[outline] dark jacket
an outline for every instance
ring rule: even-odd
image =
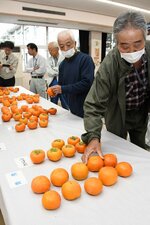
[[[67,103],[71,112],[76,115],[80,117],[83,117],[83,104],[89,90],[93,82],[94,76],[94,69],[95,67],[92,58],[88,55],[81,52],[77,52],[74,56],[68,59],[62,60],[64,61],[60,64],[59,71],[59,80],[58,82],[62,89],[62,93],[66,98]]]
[[[104,117],[107,130],[119,136],[123,137],[124,130],[125,126],[126,102],[125,95],[125,79],[126,75],[130,73],[132,68],[122,58],[121,60],[120,54],[116,46],[105,58],[102,63],[96,75],[96,78],[89,92],[85,101],[84,108],[84,120],[85,130],[88,132],[82,135],[82,140],[88,143],[92,138],[96,137],[100,139],[101,137],[102,122],[102,118]],[[147,56],[148,62],[148,73],[149,85],[150,83],[150,42],[147,42],[145,48]]]

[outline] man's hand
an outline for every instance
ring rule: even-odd
[[[59,85],[58,85],[51,86],[52,89],[55,95],[55,96],[62,93],[61,86]]]
[[[38,67],[40,66],[35,66],[33,70],[34,71],[40,68]]]
[[[1,70],[3,66],[4,65],[0,63],[0,68]]]
[[[13,66],[11,64],[9,67],[9,70],[13,70]]]
[[[91,140],[87,146],[85,151],[83,155],[82,154],[82,159],[83,163],[87,164],[89,156],[93,153],[97,153],[103,160],[103,157],[101,149],[101,143],[100,143],[98,138],[95,138]]]

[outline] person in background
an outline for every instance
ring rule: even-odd
[[[29,43],[27,46],[29,56],[30,55],[34,57],[30,58],[26,68],[26,71],[31,73],[30,90],[32,92],[40,95],[40,96],[45,98],[46,96],[46,85],[45,81],[44,76],[46,72],[46,59],[42,56],[38,54],[38,46],[33,43]]]
[[[4,50],[0,52],[0,86],[5,87],[10,86],[14,86],[15,84],[15,74],[17,69],[18,63],[18,59],[12,52],[14,48],[14,43],[10,41],[6,41],[2,44],[2,49]]]
[[[149,40],[150,40],[150,23],[148,23],[147,26],[147,35],[146,39]]]
[[[148,112],[148,106],[150,99],[150,43],[146,42],[146,21],[141,13],[129,11],[119,16],[114,22],[113,31],[116,42],[116,47],[111,51],[110,51],[101,64],[97,73],[96,77],[84,103],[84,124],[86,133],[82,134],[82,140],[88,144],[85,152],[82,158],[83,162],[87,163],[88,158],[91,154],[96,152],[102,157],[101,140],[102,119],[104,116],[107,130],[121,137],[126,139],[128,132],[130,139],[130,141],[141,148],[145,149],[145,136],[147,128]]]
[[[59,74],[58,85],[53,86],[52,88],[55,95],[60,94],[64,94],[69,108],[71,112],[72,113],[80,117],[83,117],[84,112],[83,111],[83,104],[86,96],[93,82],[94,76],[94,69],[95,67],[92,58],[88,55],[83,53],[76,50],[76,42],[73,34],[71,30],[62,30],[58,35],[58,42],[61,52],[65,59],[62,62],[59,67]]]
[[[61,62],[62,62],[64,58],[63,56],[59,54],[59,47],[57,42],[50,42],[48,45],[48,49],[50,56],[48,59],[47,64],[47,70],[48,80],[47,78],[48,86],[50,87],[58,84],[58,80],[59,66]],[[58,100],[60,97],[61,104],[63,107],[67,109],[68,108],[65,101],[64,96],[60,95],[58,95],[54,97],[51,97],[51,102],[58,104]]]
[[[148,122],[146,135],[145,140],[147,150],[149,150],[150,152],[150,113],[149,111],[148,118]],[[147,26],[147,35],[146,40],[149,40],[150,42],[150,23],[148,23]]]

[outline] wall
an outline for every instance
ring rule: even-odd
[[[90,42],[90,49],[91,55],[94,61],[96,68],[95,67],[95,72],[96,72],[100,65],[101,59],[101,48],[102,34],[101,32],[97,32],[91,31]]]
[[[29,18],[36,21],[41,23],[42,21],[51,22],[54,20],[60,25],[64,24],[68,24],[73,26],[77,26],[76,28],[80,29],[87,25],[90,29],[90,26],[95,27],[96,30],[99,30],[99,27],[108,28],[110,29],[115,19],[116,18],[97,14],[87,12],[83,12],[74,10],[70,10],[62,8],[51,7],[42,5],[38,5],[21,2],[5,0],[0,0],[0,14],[3,15],[8,15],[11,19],[11,16],[19,18],[25,20],[25,19],[29,20]],[[22,7],[26,7],[56,11],[63,12],[67,15],[59,15],[43,13],[27,11],[22,10]]]

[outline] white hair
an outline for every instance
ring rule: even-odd
[[[62,37],[70,35],[68,36],[70,36],[72,41],[75,42],[75,40],[74,33],[70,30],[64,30],[60,32],[59,31],[57,38],[58,43],[61,36]]]
[[[59,46],[57,42],[53,41],[54,42],[49,42],[48,45],[49,47],[50,45],[54,48],[59,48]]]

